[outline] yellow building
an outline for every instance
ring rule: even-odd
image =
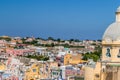
[[[33,63],[31,67],[26,71],[25,76],[25,80],[35,80],[44,79],[48,78],[48,75],[46,71],[46,63],[42,62],[38,63]]]
[[[85,80],[120,80],[120,76],[119,78],[120,74],[120,7],[119,7],[116,12],[116,21],[109,26],[106,30],[103,36],[102,43],[102,57],[101,61],[96,63],[95,65],[93,61],[93,63],[89,63],[85,68]]]
[[[69,63],[70,58],[71,60],[72,55],[71,54],[67,54],[65,55],[64,56],[64,65],[68,65]]]
[[[26,71],[25,76],[25,80],[36,80],[40,78],[39,69],[40,65],[36,63],[34,64]]]
[[[53,68],[54,68],[58,67],[58,63],[56,62],[51,61],[47,62],[41,61],[42,62],[33,63],[27,71],[26,70],[25,76],[25,80],[36,80],[45,79],[52,78],[50,76],[50,72],[52,71],[49,71]]]
[[[73,65],[85,62],[87,61],[81,60],[82,55],[81,57],[81,54],[65,54],[64,57],[64,65],[71,65],[69,64]]]
[[[6,69],[6,68],[5,64],[0,62],[0,71],[5,71]]]

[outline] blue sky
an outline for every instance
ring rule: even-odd
[[[26,36],[31,36],[47,38],[47,37],[51,36],[55,38],[69,39],[73,38],[78,39],[101,39],[104,32],[108,25],[115,21],[115,12],[117,8],[120,4],[120,0],[0,0],[0,35],[19,36],[25,37]]]

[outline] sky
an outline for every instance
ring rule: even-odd
[[[50,36],[56,38],[69,39],[73,38],[74,39],[90,39],[94,40],[98,39],[102,39],[102,34],[103,36],[104,32],[109,25],[115,21],[115,12],[118,6],[120,6],[120,0],[0,0],[0,35],[17,36],[25,37],[26,36],[32,36],[46,38]]]

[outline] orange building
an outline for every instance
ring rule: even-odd
[[[73,65],[85,62],[87,61],[81,60],[82,56],[81,54],[65,54],[64,59],[64,65],[71,65],[69,64]]]

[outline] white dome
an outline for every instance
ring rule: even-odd
[[[116,21],[109,26],[106,30],[103,36],[103,40],[107,39],[106,40],[108,39],[111,40],[115,41],[118,40],[120,41],[120,7],[118,7],[116,11]]]
[[[112,23],[106,30],[103,36],[103,40],[106,38],[110,38],[110,39],[115,41],[116,40],[119,38],[120,38],[120,22],[114,22],[116,23]]]

